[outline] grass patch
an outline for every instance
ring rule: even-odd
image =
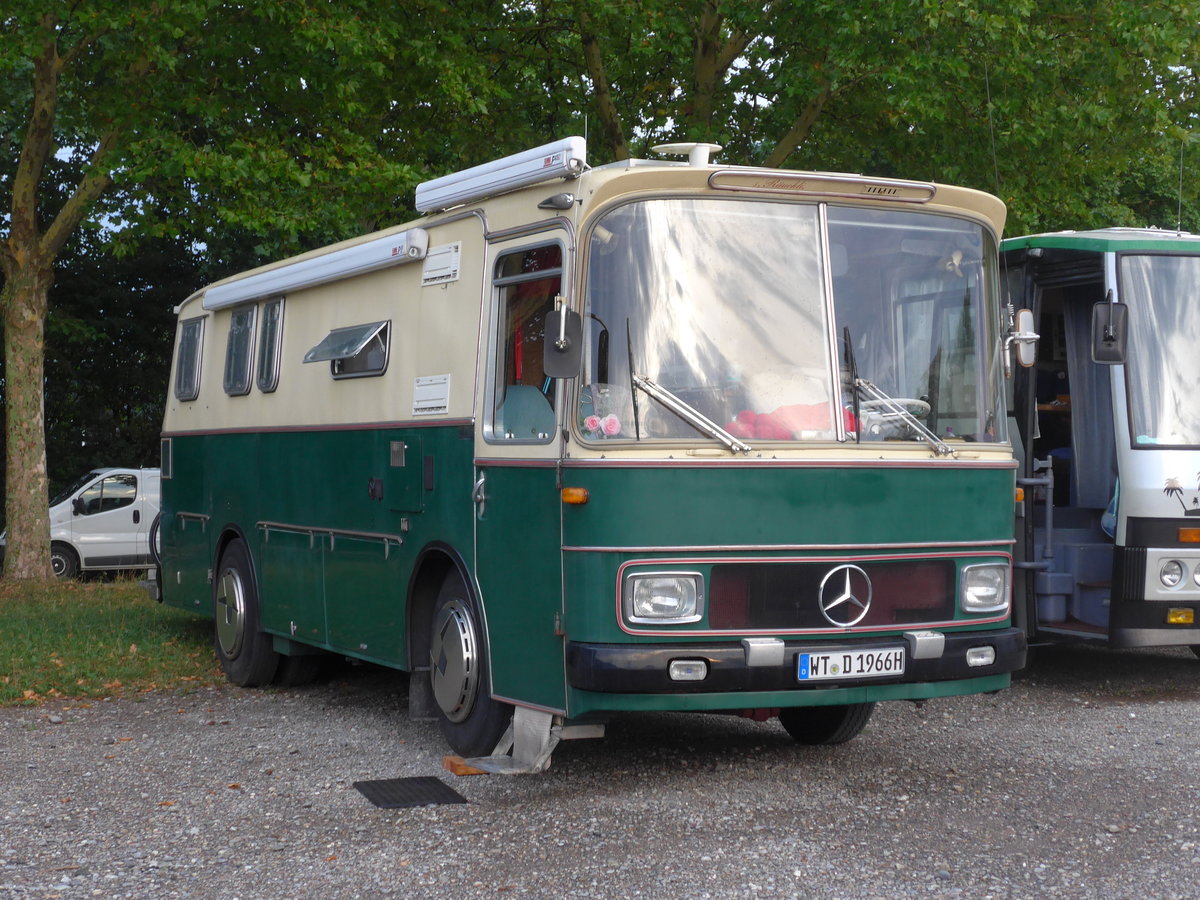
[[[213,653],[211,620],[156,603],[132,579],[107,582],[0,582],[0,705],[36,704],[51,699],[91,699],[128,695],[160,689],[175,690],[223,682],[224,678]]]

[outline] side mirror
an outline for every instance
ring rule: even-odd
[[[85,509],[83,500],[81,498],[77,497],[72,500],[72,513],[77,516],[84,514]]]
[[[561,307],[547,314],[545,321],[545,333],[543,366],[545,374],[554,378],[567,378],[576,377],[579,373],[581,363],[583,343],[583,333],[581,316],[574,311]]]
[[[1036,363],[1037,353],[1037,347],[1040,335],[1034,331],[1034,319],[1033,312],[1028,309],[1021,309],[1017,311],[1014,326],[1005,338],[1004,349],[1004,360],[1005,376],[1009,377],[1011,365],[1009,353],[1009,348],[1015,345],[1018,364],[1026,368],[1032,367]]]
[[[1107,301],[1097,302],[1093,307],[1092,322],[1092,361],[1099,364],[1123,364],[1126,360],[1128,311],[1126,304]]]

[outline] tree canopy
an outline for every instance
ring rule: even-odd
[[[250,264],[406,219],[415,182],[572,133],[588,133],[592,163],[649,154],[660,141],[701,140],[723,144],[723,161],[946,181],[991,190],[1010,206],[1008,233],[1112,224],[1172,226],[1200,226],[1193,172],[1200,170],[1200,148],[1185,143],[1197,114],[1196,73],[1200,10],[1175,0],[1012,0],[890,0],[876,3],[769,0],[416,0],[400,8],[357,0],[263,0],[251,4],[216,0],[9,0],[0,16],[0,259],[9,548],[5,575],[31,577],[47,569],[45,435],[80,426],[57,411],[81,404],[90,344],[128,342],[130,360],[162,344],[166,296],[180,299],[203,282]],[[123,410],[87,427],[129,436]],[[153,421],[158,411],[139,397],[137,418]]]

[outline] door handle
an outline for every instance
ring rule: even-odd
[[[484,514],[486,506],[486,475],[481,473],[474,485],[472,493],[472,498],[477,506],[477,517],[482,518]]]
[[[133,512],[133,524],[140,524],[140,511],[135,509]]]

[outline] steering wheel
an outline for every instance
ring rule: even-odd
[[[916,398],[890,398],[886,400],[864,400],[859,402],[859,409],[879,413],[882,418],[897,418],[901,415],[893,409],[897,405],[903,408],[910,414],[919,419],[927,418],[931,411],[930,403]]]

